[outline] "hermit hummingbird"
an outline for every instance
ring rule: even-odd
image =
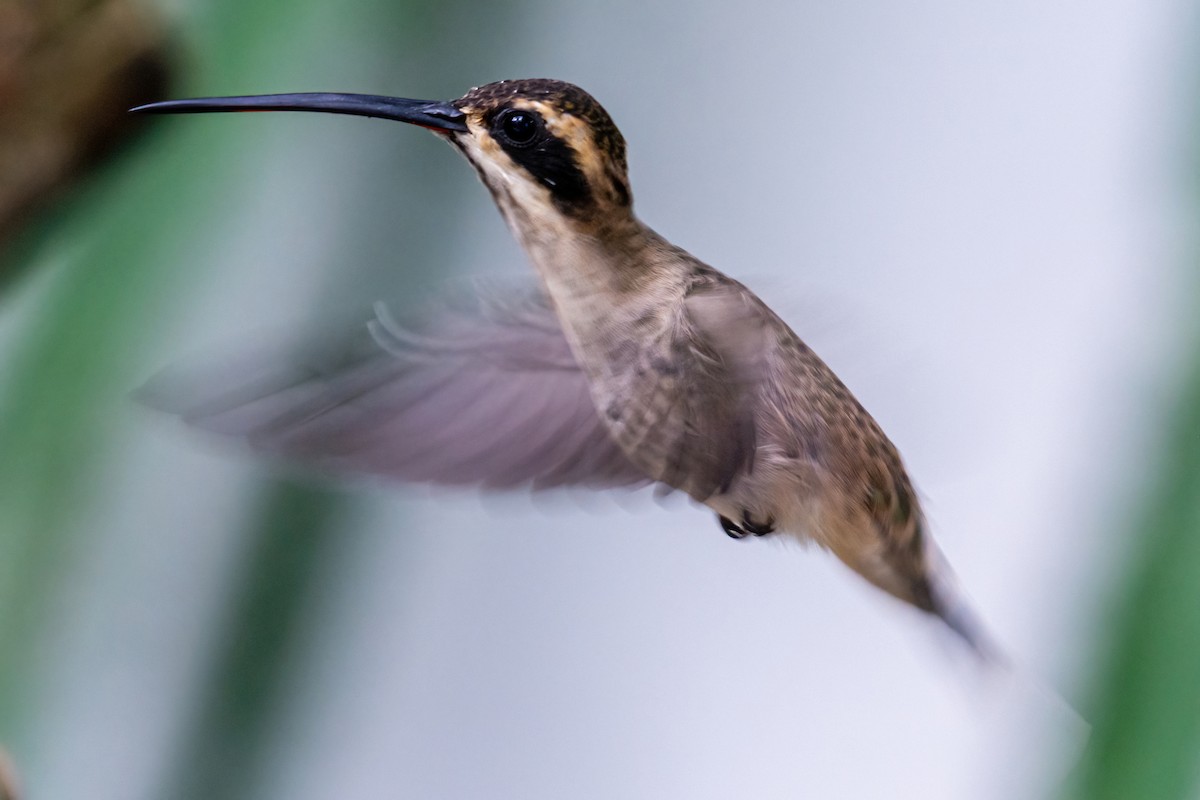
[[[174,409],[198,425],[245,438],[267,451],[323,462],[336,468],[418,482],[505,488],[656,486],[683,493],[714,511],[721,529],[735,539],[770,535],[819,544],[881,590],[939,618],[983,656],[995,653],[955,588],[948,567],[929,534],[915,490],[895,446],[833,371],[754,292],[658,235],[634,214],[624,138],[604,108],[588,92],[560,80],[524,79],[484,84],[449,102],[351,94],[307,93],[175,100],[139,106],[137,112],[314,111],[391,119],[426,128],[453,145],[475,169],[537,273],[539,288],[520,299],[481,296],[468,308],[449,309],[422,331],[402,325],[383,311],[370,325],[373,352],[333,371],[301,372],[214,396],[189,398]]]

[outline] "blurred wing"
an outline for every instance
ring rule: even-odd
[[[673,406],[657,427],[658,446],[666,456],[659,477],[665,484],[682,489],[700,502],[715,494],[725,492],[739,476],[753,471],[757,443],[756,416],[762,391],[768,351],[769,313],[745,287],[722,276],[710,275],[685,298],[681,337],[689,344],[677,378],[681,383]]]
[[[321,464],[342,471],[380,475],[407,481],[506,488],[526,485],[536,489],[573,485],[595,487],[638,486],[653,482],[627,459],[605,429],[553,311],[540,293],[509,302],[474,298],[463,307],[442,308],[429,325],[401,326],[381,306],[356,352],[332,360],[316,358],[278,370],[244,369],[182,381],[170,376],[156,379],[142,392],[148,404],[175,413],[198,427],[245,440],[257,449]]]

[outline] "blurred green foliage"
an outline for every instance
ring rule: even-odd
[[[303,641],[304,599],[314,592],[322,567],[337,544],[338,496],[285,483],[265,493],[258,515],[249,519],[246,534],[254,539],[254,547],[245,564],[245,578],[222,626],[228,632],[215,659],[197,719],[182,744],[174,773],[170,773],[160,796],[199,799],[253,797],[253,777],[265,755],[266,745],[278,730],[289,664],[302,655],[296,643]]]
[[[1198,355],[1165,436],[1161,468],[1150,472],[1155,482],[1132,531],[1132,568],[1128,571],[1117,608],[1104,634],[1105,646],[1088,715],[1094,728],[1069,796],[1081,800],[1163,800],[1194,797],[1200,775],[1200,359]]]
[[[44,689],[39,683],[47,622],[70,577],[79,538],[88,536],[88,510],[103,492],[107,459],[125,432],[130,392],[142,379],[156,328],[184,303],[192,283],[179,255],[204,252],[214,232],[230,228],[228,196],[255,180],[254,170],[277,144],[248,126],[226,125],[217,138],[207,126],[176,121],[154,123],[148,137],[108,166],[20,247],[21,280],[9,288],[27,310],[0,387],[0,612],[0,739],[12,748],[18,763],[26,763],[34,745],[30,738]],[[243,525],[248,557],[225,612],[225,629],[206,671],[206,682],[161,797],[249,797],[282,700],[279,691],[296,659],[302,607],[338,545],[345,504],[335,492],[264,479]],[[350,7],[307,0],[248,3],[219,0],[186,6],[177,20],[185,80],[173,89],[176,96],[329,89],[320,65],[347,64],[334,79],[362,78],[363,65],[376,65],[371,84],[339,87],[351,91],[388,91],[404,66],[458,37],[485,39],[506,12],[502,3],[473,16],[474,28],[453,30],[460,5],[364,0]],[[362,238],[357,230],[339,230],[336,235],[361,246],[336,248],[352,263],[331,264],[331,287],[349,282],[366,291],[397,265],[379,262],[380,235]],[[454,66],[432,61],[446,87],[461,86],[488,49],[481,45]],[[425,205],[447,209],[457,201],[451,190],[434,190],[420,198]],[[368,200],[346,219],[385,230]],[[412,264],[432,265],[417,246]]]
[[[1126,527],[1128,564],[1112,588],[1114,603],[1100,634],[1085,714],[1093,729],[1084,753],[1063,794],[1071,800],[1182,800],[1195,797],[1200,789],[1200,341],[1191,343],[1190,358],[1171,374],[1181,376],[1179,384],[1170,388],[1177,401],[1167,404],[1157,464],[1140,475],[1149,481],[1140,507]],[[1200,185],[1190,184],[1192,212],[1200,211]]]

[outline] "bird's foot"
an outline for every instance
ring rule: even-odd
[[[744,529],[743,536],[747,532],[757,536],[762,536],[774,532],[775,528],[775,521],[770,517],[763,523],[755,522],[750,516],[748,511],[743,510],[741,530]]]
[[[741,525],[737,524],[727,517],[719,514],[719,521],[726,534],[735,539],[741,539],[750,534],[760,537],[775,531],[775,521],[769,517],[765,523],[754,521],[747,511],[743,511]]]
[[[747,531],[740,527],[731,520],[723,515],[719,515],[719,521],[723,530],[729,537],[736,539],[741,539],[747,537]]]

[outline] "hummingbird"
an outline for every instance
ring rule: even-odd
[[[454,147],[474,168],[536,272],[538,287],[524,296],[501,298],[481,294],[465,307],[441,311],[423,331],[398,322],[383,308],[369,324],[370,352],[336,368],[289,369],[233,390],[191,394],[173,409],[195,425],[242,438],[268,452],[405,481],[490,488],[627,487],[655,485],[664,492],[681,492],[712,511],[721,530],[733,538],[775,536],[820,545],[882,591],[941,620],[982,657],[995,653],[958,592],[945,560],[930,536],[917,494],[894,444],[834,372],[753,291],[660,236],[634,214],[624,138],[602,105],[577,85],[550,79],[521,79],[476,86],[455,101],[431,101],[359,94],[309,93],[187,99],[151,103],[131,110],[155,114],[242,111],[312,111],[389,119],[428,129]]]

